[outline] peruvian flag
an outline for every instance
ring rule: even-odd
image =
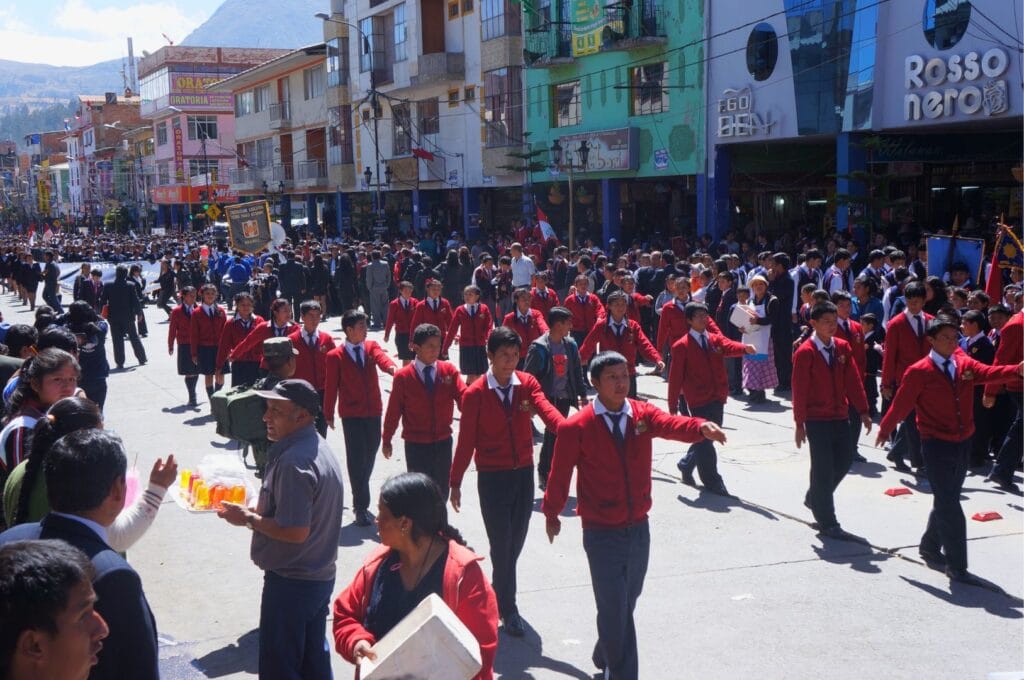
[[[535,200],[535,204],[539,225],[545,241],[551,240],[553,239],[557,241],[557,237],[549,221],[547,216]]]
[[[412,148],[412,156],[428,161],[435,161],[435,155],[427,150],[420,148]]]

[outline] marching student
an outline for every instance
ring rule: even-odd
[[[685,314],[685,305],[691,301],[690,290],[691,285],[688,277],[680,274],[674,281],[674,299],[664,305],[661,310],[656,347],[661,356],[669,356],[671,346],[688,332],[689,327]],[[715,333],[722,333],[713,319],[708,318],[708,329]]]
[[[227,364],[230,352],[250,334],[256,326],[264,321],[262,317],[253,313],[254,305],[252,296],[245,291],[234,295],[235,316],[232,321],[224,326],[219,341],[216,365],[223,366]],[[260,358],[257,353],[251,351],[231,361],[232,388],[255,383],[259,378],[259,368]]]
[[[830,300],[837,308],[837,329],[836,336],[850,344],[862,385],[866,379],[867,361],[867,352],[862,325],[851,319],[852,309],[852,296],[844,290],[837,290],[830,295]],[[859,453],[858,447],[861,423],[859,414],[851,407],[849,413],[849,420],[852,456],[854,462],[866,462],[866,458]]]
[[[448,300],[441,297],[442,283],[433,277],[427,281],[425,288],[426,296],[415,308],[410,323],[410,330],[414,331],[418,326],[425,323],[435,325],[445,334],[451,325],[453,314],[452,308]],[[446,358],[446,354],[442,354],[442,358]]]
[[[220,335],[227,322],[226,313],[223,307],[217,304],[218,290],[213,284],[205,284],[200,290],[201,304],[190,317],[190,349],[192,353],[192,361],[199,367],[199,373],[203,375],[208,398],[223,386],[223,376],[224,364],[217,364]]]
[[[479,287],[475,285],[465,286],[463,294],[464,303],[456,309],[451,323],[447,330],[441,350],[441,356],[447,356],[451,345],[458,336],[459,350],[459,367],[462,374],[466,375],[466,383],[470,384],[487,371],[486,342],[488,335],[494,326],[490,310],[481,300],[481,292]]]
[[[196,387],[198,380],[199,369],[194,360],[191,348],[191,318],[195,312],[196,290],[191,286],[185,286],[180,290],[181,303],[172,309],[168,324],[168,354],[173,356],[175,341],[178,345],[177,367],[179,376],[184,376],[189,398],[188,406],[193,407],[197,406]]]
[[[837,315],[835,304],[824,302],[813,306],[809,319],[814,333],[800,344],[793,357],[792,401],[795,426],[795,442],[798,449],[807,440],[810,451],[810,485],[803,504],[812,510],[820,535],[841,540],[862,540],[842,529],[835,515],[833,494],[849,470],[852,460],[852,453],[849,429],[849,412],[851,404],[859,415],[866,432],[870,432],[871,424],[863,385],[850,344],[836,337]]]
[[[615,351],[626,357],[629,362],[630,372],[630,397],[635,399],[637,394],[636,371],[637,357],[638,353],[656,365],[656,372],[663,373],[665,366],[660,355],[644,333],[639,323],[626,317],[628,303],[625,293],[617,290],[608,296],[607,308],[609,314],[608,318],[598,321],[587,336],[580,348],[581,361],[587,362],[598,352]]]
[[[541,271],[534,274],[535,287],[531,291],[531,308],[538,310],[544,318],[547,318],[548,314],[552,308],[559,305],[560,301],[557,292],[553,289],[548,287],[548,273],[545,271]]]
[[[687,304],[685,312],[689,327],[688,333],[674,343],[671,350],[672,359],[668,389],[668,410],[671,415],[679,414],[681,405],[694,417],[698,417],[721,426],[729,389],[724,360],[728,357],[739,357],[757,352],[754,346],[734,341],[707,329],[710,316],[706,305],[692,302]],[[717,468],[717,458],[713,441],[705,440],[691,445],[686,455],[677,462],[684,485],[697,486],[692,472],[696,466],[705,489],[722,496],[730,496]]]
[[[1005,411],[1009,424],[1005,431],[1005,436],[999,446],[994,466],[987,479],[997,485],[1001,490],[1020,494],[1020,489],[1013,481],[1014,470],[1021,461],[1022,449],[1022,430],[1024,386],[1019,379],[1004,385],[1005,394],[999,395],[1000,389],[993,385],[985,387],[984,402],[985,408],[991,408],[998,403],[998,396],[1009,400]],[[1024,353],[1024,313],[1018,311],[999,329],[994,364],[999,365],[1014,365],[1022,360]]]
[[[968,310],[961,318],[962,337],[959,341],[959,347],[968,357],[987,365],[993,365],[995,357],[995,350],[987,334],[990,329],[988,319],[982,311]],[[992,434],[992,412],[983,406],[984,387],[978,386],[975,390],[974,408],[975,432],[972,438],[970,461],[970,468],[979,468],[988,462],[988,456]]]
[[[597,391],[596,398],[559,428],[548,486],[541,509],[546,519],[546,533],[552,542],[562,529],[559,515],[565,505],[574,468],[577,476],[577,512],[583,524],[583,546],[587,556],[597,610],[598,639],[591,658],[606,678],[635,680],[640,674],[633,613],[646,576],[650,547],[648,516],[651,507],[653,438],[695,443],[706,438],[724,444],[727,437],[715,423],[697,418],[671,416],[648,402],[627,398],[631,382],[629,359],[615,352],[602,352],[590,364],[591,381]]]
[[[419,301],[413,297],[414,283],[404,280],[399,283],[399,296],[390,302],[388,307],[384,338],[386,344],[389,340],[392,329],[396,330],[395,341],[398,358],[403,362],[403,366],[407,365],[415,358],[409,342],[412,326],[412,318]]]
[[[636,283],[633,276],[624,276],[622,279],[622,291],[627,297],[627,314],[628,318],[638,323],[642,324],[642,310],[652,306],[654,297],[636,292]]]
[[[868,402],[870,416],[873,418],[879,415],[878,404],[878,378],[880,374],[885,336],[884,328],[880,324],[877,316],[870,312],[862,315],[859,321],[862,327],[866,354],[865,359],[866,372],[864,382],[865,391]]]
[[[323,414],[329,428],[335,429],[335,405],[341,422],[345,444],[347,471],[352,492],[355,523],[360,526],[370,526],[373,519],[368,510],[371,500],[369,484],[381,438],[381,417],[383,409],[378,369],[393,376],[396,372],[396,366],[384,349],[374,341],[367,339],[368,318],[365,313],[352,309],[343,314],[341,324],[346,340],[342,345],[331,350],[325,355],[325,383],[323,399]]]
[[[911,365],[927,355],[929,350],[926,334],[927,324],[934,318],[923,310],[926,299],[926,289],[923,283],[914,281],[906,285],[904,291],[905,309],[891,318],[886,327],[886,340],[882,366],[881,393],[884,400],[891,400],[905,372]],[[920,440],[914,416],[912,412],[898,429],[887,459],[893,462],[895,469],[906,472],[910,470],[905,461],[918,468],[923,464],[920,454]],[[919,469],[918,474],[924,473]]]
[[[466,387],[457,369],[450,362],[438,360],[442,350],[442,331],[434,324],[421,324],[415,328],[411,343],[417,359],[412,364],[402,368],[395,375],[385,417],[383,435],[383,456],[389,460],[393,452],[392,438],[401,420],[407,471],[424,473],[437,483],[445,503],[448,498],[453,446],[452,427],[455,406],[460,404]]]
[[[564,307],[556,306],[547,313],[548,332],[532,342],[529,347],[523,370],[536,378],[541,385],[546,397],[563,416],[568,416],[570,407],[583,408],[587,403],[587,390],[578,346],[569,335],[572,323],[572,313]],[[545,432],[537,467],[539,489],[544,492],[549,473],[557,432],[549,427]]]
[[[323,404],[326,384],[326,355],[337,347],[333,338],[329,333],[318,329],[322,314],[320,304],[313,300],[305,300],[300,305],[300,315],[301,325],[293,330],[288,336],[299,353],[296,357],[296,368],[293,379],[306,380],[316,389]],[[316,428],[322,437],[326,437],[326,422],[322,413],[316,420]]]
[[[502,326],[493,330],[488,340],[488,356],[491,366],[486,375],[464,391],[461,407],[460,430],[450,474],[450,502],[457,512],[461,506],[461,485],[470,462],[475,461],[479,499],[493,566],[492,580],[504,629],[510,635],[521,638],[525,633],[516,602],[516,564],[524,544],[533,508],[533,449],[532,416],[537,413],[548,428],[556,429],[565,419],[546,398],[540,385],[532,375],[516,370],[520,357],[521,339],[512,329]]]
[[[954,318],[941,315],[929,321],[927,332],[930,350],[926,356],[910,365],[904,373],[889,410],[880,424],[876,444],[881,445],[900,422],[914,414],[921,437],[921,451],[933,495],[933,505],[925,532],[920,541],[919,554],[930,567],[942,569],[952,581],[976,585],[987,585],[967,570],[966,522],[960,503],[960,496],[970,456],[972,435],[974,430],[974,389],[978,384],[991,386],[1019,381],[1024,372],[1024,363],[989,367],[958,350],[958,324]]]
[[[531,294],[529,290],[521,288],[516,290],[513,294],[515,308],[503,317],[502,326],[510,328],[521,338],[520,355],[521,359],[517,370],[521,370],[530,344],[549,330],[545,320],[540,311],[531,307]]]
[[[578,346],[581,346],[592,328],[606,315],[604,306],[596,294],[590,292],[591,278],[585,274],[579,274],[575,279],[573,287],[562,303],[572,314],[572,329],[569,333]]]
[[[292,320],[292,306],[285,298],[277,298],[270,305],[270,318],[259,323],[228,353],[228,360],[233,361],[245,356],[254,357],[259,363],[259,370],[267,371],[268,367],[263,355],[263,344],[265,340],[277,337],[289,337],[296,327]]]

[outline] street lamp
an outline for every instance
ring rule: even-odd
[[[579,158],[579,166],[575,164],[571,151],[566,164],[562,164],[564,151],[557,137],[550,150],[554,168],[556,172],[564,169],[568,170],[569,193],[569,215],[568,236],[570,253],[574,251],[575,232],[574,227],[574,171],[578,169],[585,172],[588,163],[590,147],[586,139],[581,140],[576,152]]]

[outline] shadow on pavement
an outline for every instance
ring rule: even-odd
[[[718,513],[729,513],[734,508],[745,510],[761,516],[773,521],[780,521],[777,516],[764,508],[747,503],[740,498],[723,496],[700,489],[697,499],[691,499],[681,494],[677,496],[679,501],[690,508],[706,510]]]
[[[904,576],[899,576],[907,583],[943,601],[956,606],[968,608],[983,608],[987,612],[993,615],[1009,619],[1019,619],[1024,618],[1024,614],[1020,610],[1024,605],[1020,598],[1013,597],[1003,592],[996,592],[984,588],[951,582],[949,592]]]
[[[243,635],[235,642],[222,647],[194,660],[191,664],[209,678],[216,678],[238,673],[256,674],[258,670],[259,642],[259,629],[253,629]]]
[[[576,514],[577,501],[576,497],[570,495],[567,499],[565,506],[560,514],[561,517],[574,517]],[[534,500],[533,507],[534,512],[540,513],[543,500],[541,497]]]
[[[368,543],[379,543],[380,539],[376,528],[374,525],[363,527],[352,522],[342,526],[339,542],[339,547],[350,547],[359,546]]]
[[[752,413],[764,412],[773,413],[783,413],[790,410],[786,405],[780,402],[769,399],[769,400],[758,404],[752,403],[747,403],[743,409],[743,412]]]
[[[164,407],[160,410],[164,413],[175,414],[182,414],[192,412],[197,408],[193,407],[186,404],[181,405],[172,407]]]
[[[207,414],[205,415],[199,416],[182,421],[182,424],[190,426],[203,426],[215,421],[213,414]]]
[[[537,678],[530,670],[556,672],[560,677],[577,678],[583,680],[589,680],[594,676],[566,662],[557,660],[544,655],[542,641],[539,635],[524,618],[525,637],[518,639],[508,636],[499,629],[499,641],[494,670],[504,680]],[[548,677],[549,673],[542,673],[540,677]]]
[[[840,565],[845,564],[855,571],[872,574],[882,572],[877,563],[886,561],[892,557],[890,554],[873,551],[869,546],[849,541],[841,541],[822,537],[823,546],[812,546],[813,552],[823,561]],[[861,552],[848,552],[852,548]]]
[[[886,469],[885,465],[871,461],[866,462],[855,462],[850,466],[849,474],[854,474],[862,477],[871,478],[881,478]]]

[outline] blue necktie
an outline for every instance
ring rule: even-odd
[[[432,394],[434,390],[435,384],[433,376],[434,366],[424,366],[423,371],[423,377],[425,386],[428,392]]]
[[[622,416],[625,415],[621,412],[612,412],[609,411],[605,413],[608,418],[612,426],[612,435],[618,445],[624,444],[624,434],[621,425]]]

